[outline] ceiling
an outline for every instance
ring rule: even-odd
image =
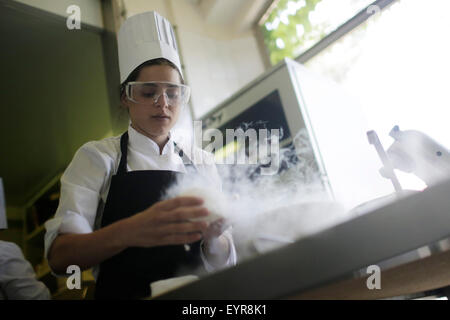
[[[246,31],[252,27],[270,6],[274,0],[191,0],[191,2],[198,6],[207,23],[212,25],[232,28],[233,30],[241,32]]]

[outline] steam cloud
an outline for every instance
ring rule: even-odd
[[[222,191],[211,188],[200,175],[187,174],[184,178],[167,190],[164,198],[170,198],[182,195],[195,195],[205,199],[205,205],[214,216],[223,216],[231,226],[239,262],[289,243],[335,225],[346,220],[349,216],[339,204],[332,201],[326,192],[320,177],[306,130],[301,130],[293,140],[295,148],[285,148],[280,150],[279,158],[281,171],[278,175],[258,175],[258,165],[219,165],[218,169],[222,180]]]

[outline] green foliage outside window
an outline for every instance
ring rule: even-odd
[[[265,44],[269,50],[271,63],[274,65],[286,57],[295,58],[302,52],[316,43],[326,35],[325,26],[321,25],[313,25],[310,20],[310,13],[315,10],[316,5],[323,0],[280,0],[276,8],[272,11],[262,27]]]

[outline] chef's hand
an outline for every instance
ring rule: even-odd
[[[217,267],[223,266],[226,262],[230,254],[230,245],[229,241],[223,234],[224,230],[226,229],[227,225],[224,219],[219,219],[214,222],[207,228],[203,234],[204,239],[203,246],[203,251],[209,263]]]
[[[215,238],[217,238],[222,234],[226,227],[225,219],[221,218],[220,218],[210,224],[208,228],[203,232],[203,236],[206,241],[209,241]]]
[[[125,220],[127,234],[124,235],[127,246],[150,247],[156,246],[185,244],[195,242],[201,239],[203,233],[208,229],[209,223],[202,221],[189,221],[189,219],[203,217],[209,214],[208,210],[202,206],[203,202],[202,198],[192,197],[178,197],[158,202],[145,210]]]

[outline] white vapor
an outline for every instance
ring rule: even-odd
[[[320,178],[306,131],[302,130],[295,137],[293,141],[295,149],[281,149],[279,156],[283,171],[276,175],[254,175],[257,165],[222,165],[218,167],[222,182],[222,191],[211,189],[210,185],[205,185],[205,181],[200,175],[188,175],[167,190],[165,198],[170,198],[181,195],[194,195],[205,199],[205,205],[213,214],[213,220],[218,217],[224,217],[232,227],[232,232],[238,256],[238,261],[242,261],[255,255],[263,253],[333,226],[349,218],[342,206],[331,200],[324,188]]]

